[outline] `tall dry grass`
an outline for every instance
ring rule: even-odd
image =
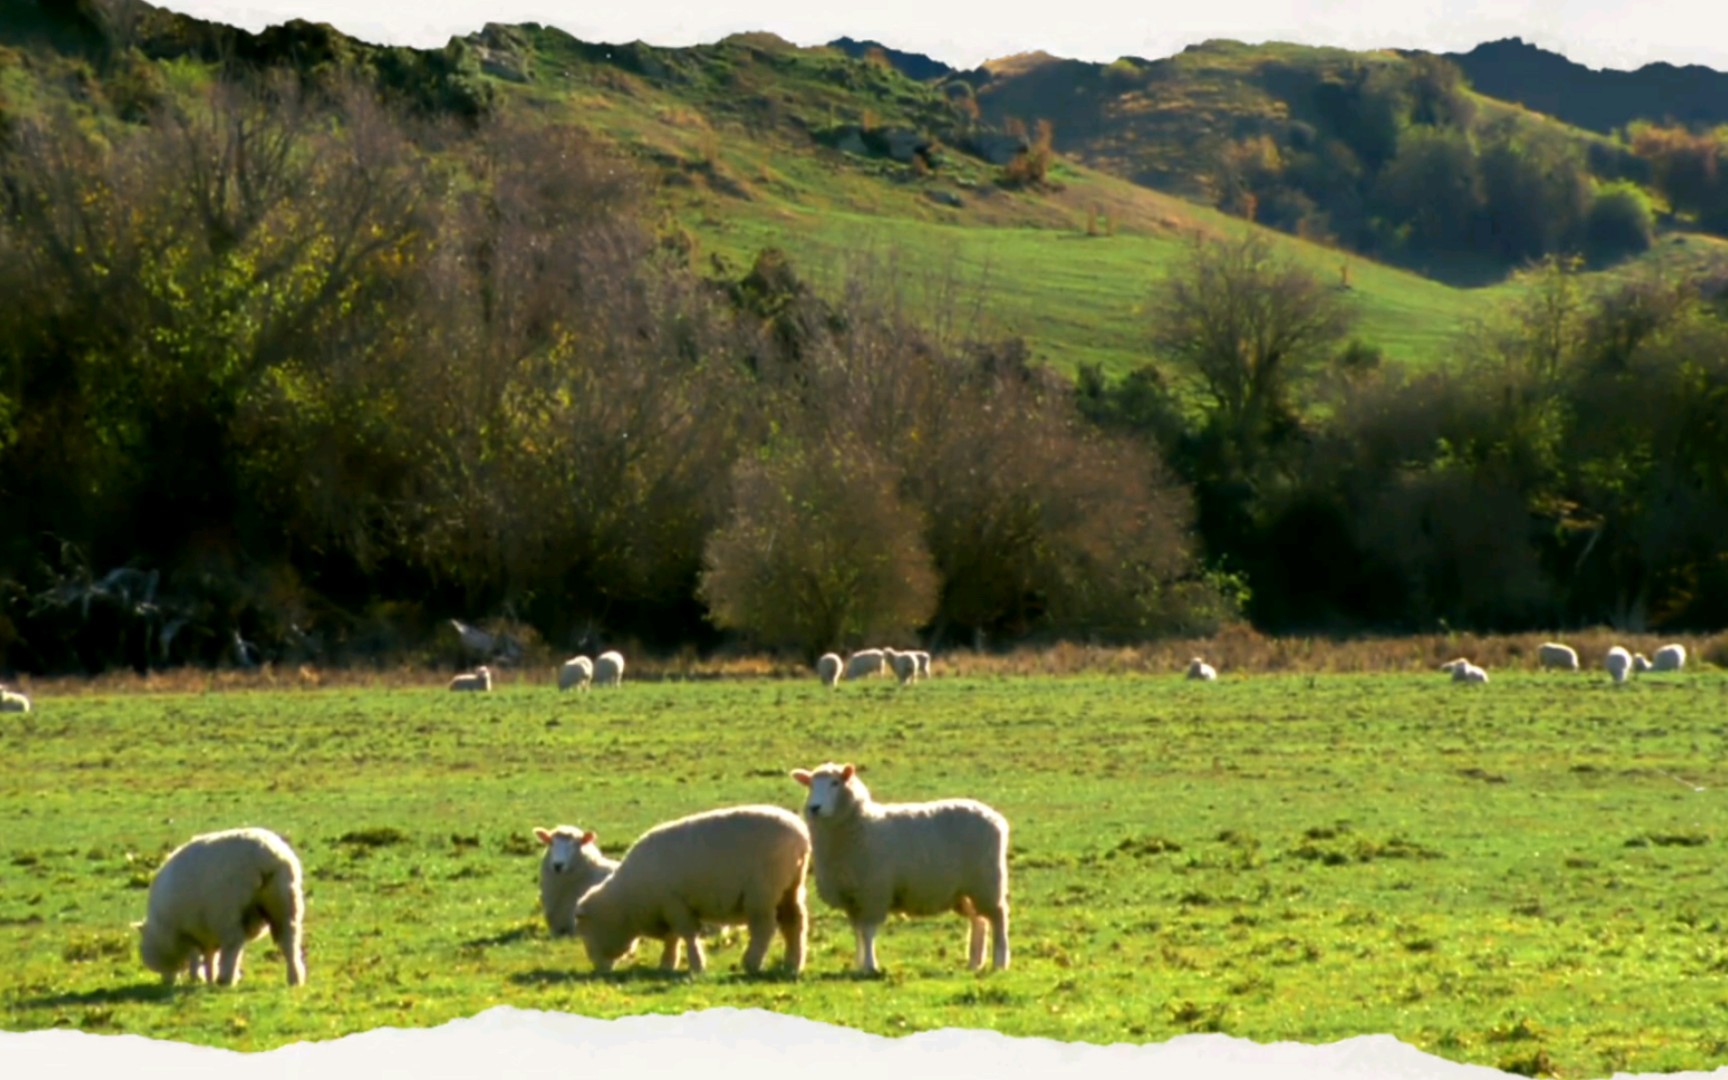
[[[1561,634],[1480,635],[1464,633],[1339,640],[1261,635],[1247,627],[1233,627],[1211,637],[1170,640],[1126,648],[1065,642],[996,652],[965,649],[937,652],[932,659],[934,677],[1041,677],[1179,674],[1194,656],[1204,657],[1224,675],[1260,673],[1364,674],[1429,672],[1454,657],[1464,657],[1489,670],[1535,670],[1537,647],[1547,640],[1561,641],[1577,649],[1583,668],[1600,671],[1606,650],[1615,643],[1650,656],[1661,645],[1676,641],[1688,649],[1688,667],[1728,668],[1728,632],[1711,635],[1630,634],[1604,628]],[[267,664],[255,672],[183,668],[141,675],[126,670],[97,676],[10,680],[7,685],[41,697],[150,693],[215,693],[288,690],[434,688],[444,686],[454,671],[423,662],[389,666],[279,668]],[[626,683],[758,679],[808,679],[814,673],[800,660],[757,654],[724,653],[703,657],[690,648],[658,658],[626,650]],[[529,662],[514,666],[493,665],[495,686],[555,686],[557,661],[541,649]]]

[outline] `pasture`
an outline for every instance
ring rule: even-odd
[[[885,680],[827,690],[811,678],[643,682],[580,696],[506,674],[493,694],[449,694],[441,685],[134,694],[37,695],[35,713],[0,718],[0,1028],[16,1031],[62,1025],[254,1050],[385,1026],[430,1026],[499,1004],[609,1016],[727,1006],[768,1008],[890,1035],[955,1025],[1093,1043],[1154,1042],[1194,1030],[1311,1043],[1386,1031],[1444,1058],[1564,1076],[1713,1068],[1728,1061],[1728,941],[1723,912],[1724,784],[1728,784],[1728,673],[1708,669],[1611,687],[1604,675],[1495,670],[1491,686],[1455,686],[1438,674],[1231,674],[1212,685],[1186,683],[1176,675],[944,676],[902,690]],[[888,801],[970,794],[1011,818],[1012,970],[967,973],[961,919],[892,920],[877,943],[886,978],[852,978],[850,929],[811,889],[811,959],[802,980],[741,975],[742,933],[711,942],[708,975],[661,977],[651,943],[618,977],[595,978],[578,943],[548,937],[538,909],[536,825],[592,827],[613,857],[657,821],[718,805],[766,801],[797,808],[802,790],[785,774],[826,760],[857,761],[877,798]],[[269,940],[250,945],[240,987],[163,987],[138,963],[133,930],[156,861],[193,833],[248,823],[274,828],[293,842],[306,866],[308,986],[290,993]]]

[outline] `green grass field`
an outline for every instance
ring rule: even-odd
[[[37,697],[37,712],[0,722],[0,1026],[16,1031],[63,1025],[256,1050],[384,1026],[429,1026],[500,1004],[608,1016],[726,1006],[769,1008],[891,1035],[952,1025],[1087,1042],[1157,1042],[1191,1030],[1312,1043],[1386,1031],[1445,1058],[1571,1076],[1716,1067],[1728,1061],[1728,945],[1721,913],[1722,787],[1728,780],[1728,674],[1713,670],[1613,689],[1599,674],[1542,676],[1507,670],[1488,687],[1455,687],[1437,675],[1259,675],[1202,686],[1163,676],[942,678],[909,688],[772,680],[639,683],[582,698],[517,683],[485,697],[414,688]],[[811,962],[801,981],[740,975],[741,936],[712,943],[710,972],[697,979],[654,974],[655,945],[619,977],[596,979],[575,942],[549,939],[538,912],[536,824],[593,827],[614,856],[653,823],[717,805],[765,800],[796,808],[801,792],[785,771],[831,759],[856,761],[880,799],[979,796],[1011,817],[1014,967],[1005,974],[966,972],[962,920],[891,921],[878,945],[886,979],[853,979],[849,928],[812,894]],[[291,992],[269,941],[252,945],[239,988],[163,987],[137,962],[133,931],[156,860],[193,833],[246,823],[276,828],[297,846],[308,872],[308,986]]]

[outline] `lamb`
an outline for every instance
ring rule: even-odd
[[[886,665],[894,674],[902,686],[916,680],[918,672],[918,663],[915,655],[910,652],[903,652],[890,648],[884,648],[882,652]]]
[[[1631,654],[1621,646],[1617,645],[1610,648],[1606,654],[1605,665],[1615,684],[1624,684],[1633,665],[1633,660]]]
[[[842,659],[836,653],[827,653],[820,657],[817,663],[817,672],[822,683],[826,686],[836,687],[844,666]]]
[[[846,662],[843,677],[848,681],[866,676],[882,674],[887,660],[883,649],[867,649],[853,653]]]
[[[449,684],[449,689],[453,691],[468,691],[489,692],[492,688],[492,674],[489,668],[483,665],[475,669],[472,673],[462,674],[453,678]]]
[[[1563,644],[1552,642],[1540,644],[1538,651],[1538,659],[1541,667],[1576,671],[1580,669],[1579,659],[1575,650]]]
[[[1659,672],[1678,671],[1684,667],[1686,656],[1686,650],[1684,646],[1676,643],[1663,646],[1656,651],[1652,661],[1651,670]]]
[[[560,666],[558,678],[559,691],[563,691],[574,687],[584,691],[589,689],[594,675],[594,664],[587,656],[579,655],[566,661]]]
[[[132,925],[140,932],[140,958],[146,967],[162,975],[163,984],[172,984],[183,967],[192,978],[232,985],[239,980],[241,958],[246,944],[261,937],[266,928],[285,959],[289,986],[300,986],[306,979],[302,939],[304,912],[301,861],[282,837],[267,829],[247,827],[195,836],[170,854],[154,876],[149,889],[146,920]]]
[[[600,850],[593,832],[562,825],[552,829],[534,828],[534,834],[547,849],[541,863],[540,888],[542,908],[548,929],[554,938],[575,934],[575,911],[577,902],[586,891],[610,876],[619,866],[618,861],[606,858]]]
[[[0,713],[16,712],[21,713],[27,713],[31,711],[31,703],[29,697],[22,692],[10,690],[0,685]]]
[[[594,663],[593,684],[599,686],[621,686],[625,664],[624,658],[618,651],[608,651],[601,654]]]
[[[803,970],[808,924],[805,883],[811,852],[810,834],[798,816],[778,806],[750,805],[708,811],[659,825],[639,837],[613,873],[583,894],[575,908],[575,930],[596,970],[606,974],[644,935],[665,941],[661,969],[676,968],[680,940],[687,946],[690,972],[698,975],[706,967],[699,936],[703,923],[748,926],[748,940],[742,966],[751,975],[760,972],[777,928],[786,945],[784,967],[794,975]]]
[[[1214,667],[1198,657],[1191,658],[1185,677],[1190,680],[1209,681],[1216,681],[1217,673]]]
[[[968,919],[970,926],[969,967],[976,971],[983,966],[986,924],[993,930],[993,967],[1003,971],[1009,966],[1007,857],[1009,824],[1002,814],[973,799],[948,799],[924,803],[884,804],[875,801],[851,764],[826,763],[814,770],[795,769],[789,774],[809,791],[804,811],[811,828],[817,894],[827,903],[844,911],[855,932],[857,969],[869,974],[879,973],[874,940],[891,912],[923,917],[952,911]]]

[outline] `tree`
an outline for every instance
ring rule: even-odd
[[[1214,419],[1231,438],[1252,440],[1288,412],[1291,383],[1328,358],[1350,333],[1355,310],[1342,293],[1322,283],[1306,269],[1275,255],[1264,237],[1251,233],[1238,240],[1196,244],[1189,257],[1166,274],[1151,304],[1153,346],[1159,353],[1188,371],[1210,402]]]

